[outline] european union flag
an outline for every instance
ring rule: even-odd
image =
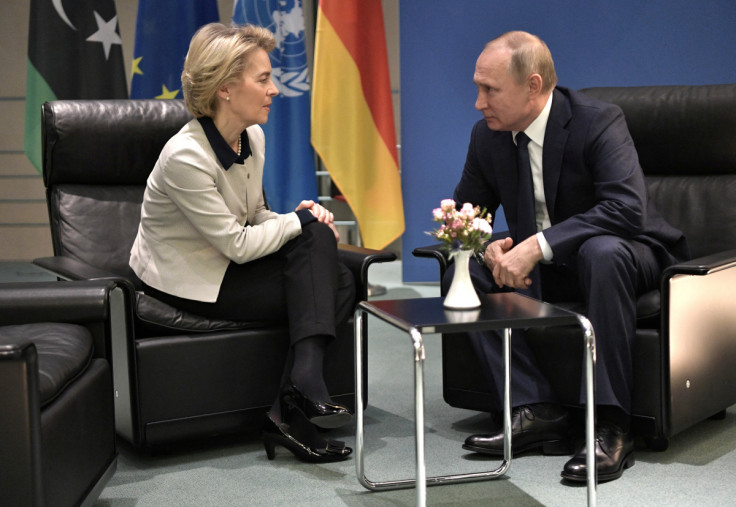
[[[181,88],[181,74],[191,38],[198,28],[207,23],[219,21],[219,14],[216,0],[139,0],[135,41],[134,57],[131,73],[131,98],[138,99],[148,98],[169,99],[182,99]]]
[[[247,23],[264,27],[274,33],[277,45],[270,55],[273,81],[280,93],[274,98],[268,122],[263,127],[266,138],[266,155],[263,182],[268,202],[272,210],[281,213],[293,211],[302,199],[317,200],[317,186],[314,155],[310,142],[310,84],[305,43],[304,20],[301,0],[235,0],[233,16],[233,22],[240,24]]]

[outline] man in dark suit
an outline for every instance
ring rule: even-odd
[[[474,77],[478,92],[475,106],[484,116],[473,128],[464,171],[454,193],[456,202],[478,205],[494,213],[502,204],[509,227],[509,237],[493,240],[470,268],[475,286],[481,293],[515,289],[549,302],[583,301],[596,334],[597,372],[597,398],[596,455],[599,481],[616,479],[634,463],[630,419],[632,383],[631,349],[635,335],[637,295],[657,287],[662,269],[689,256],[684,234],[665,222],[649,201],[638,157],[620,108],[558,86],[550,49],[537,37],[524,32],[510,32],[488,43],[477,60]],[[565,453],[570,423],[567,411],[557,403],[556,397],[519,332],[514,338],[512,354],[512,438],[514,454],[541,448],[544,453]],[[503,369],[499,339],[491,333],[473,333],[470,338],[486,366],[500,406]],[[503,453],[503,431],[497,428],[492,433],[469,436],[463,448],[496,456]],[[561,476],[572,481],[586,481],[586,462],[584,445],[565,465]]]

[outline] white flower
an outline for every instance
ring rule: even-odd
[[[486,234],[492,234],[492,229],[490,223],[486,220],[481,218],[473,218],[473,228],[482,232]]]

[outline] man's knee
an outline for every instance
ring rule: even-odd
[[[581,279],[591,281],[595,280],[630,279],[635,271],[635,260],[628,240],[615,236],[596,236],[585,241],[581,246],[578,253],[578,271]]]
[[[601,268],[603,264],[608,264],[622,259],[628,261],[631,257],[631,251],[627,244],[627,240],[616,236],[607,235],[603,236],[596,236],[585,241],[581,246],[578,252],[578,257],[579,261],[586,265],[593,265]]]

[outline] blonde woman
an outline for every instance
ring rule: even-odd
[[[279,395],[266,416],[263,431],[264,445],[269,459],[273,459],[276,445],[282,445],[302,460],[320,462],[343,460],[353,451],[342,442],[326,440],[316,428],[334,428],[348,423],[352,415],[348,408],[331,402],[322,374],[325,347],[335,338],[335,326],[351,313],[356,293],[351,274],[337,259],[337,234],[332,213],[311,200],[302,201],[293,213],[278,214],[268,210],[262,189],[265,141],[260,125],[267,121],[273,97],[279,93],[272,81],[269,54],[276,44],[272,32],[254,25],[228,27],[215,22],[200,28],[192,38],[181,78],[185,102],[194,118],[167,142],[149,178],[142,207],[140,228],[131,252],[130,265],[144,284],[146,293],[180,309],[206,317],[233,320],[288,321],[291,344]]]

